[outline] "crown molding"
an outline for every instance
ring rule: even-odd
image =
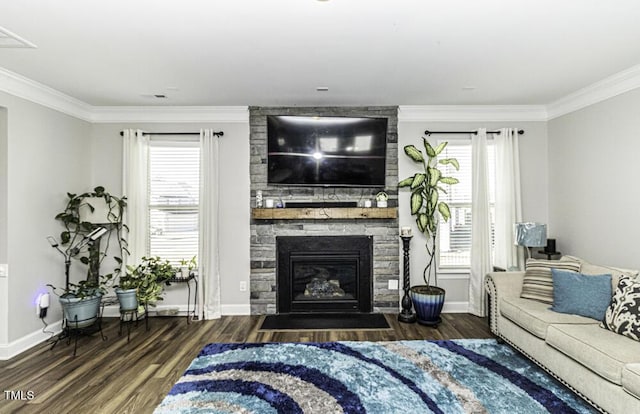
[[[547,112],[545,106],[541,105],[426,105],[422,106],[412,105],[400,105],[398,115],[398,120],[405,122],[422,122],[426,121],[435,122],[447,122],[482,121],[486,122],[497,121],[547,121]]]
[[[133,122],[160,123],[217,122],[244,123],[248,122],[248,106],[93,106],[40,83],[0,67],[0,91],[4,92],[88,122],[97,123],[124,123]],[[400,105],[398,113],[400,122],[443,122],[540,121],[547,121],[578,110],[640,87],[640,64],[632,67],[572,93],[547,105]]]
[[[93,106],[91,121],[95,123],[128,123],[132,122],[149,123],[187,123],[192,122],[196,123],[209,122],[242,123],[247,123],[249,119],[248,106],[131,106]]]
[[[636,65],[572,93],[547,105],[548,116],[548,120],[553,119],[578,110],[640,87],[640,65]]]
[[[15,96],[44,106],[86,121],[91,121],[93,107],[81,101],[45,85],[0,67],[0,91],[2,91]]]

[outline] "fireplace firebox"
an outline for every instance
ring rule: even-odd
[[[277,254],[277,313],[340,312],[372,312],[372,236],[281,236],[276,238]]]

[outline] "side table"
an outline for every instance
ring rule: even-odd
[[[186,278],[178,277],[174,277],[166,281],[167,286],[172,284],[170,283],[186,283],[188,292],[187,293],[187,324],[191,324],[189,323],[192,316],[195,320],[197,317],[197,308],[198,286],[198,279],[196,274],[192,273]],[[193,311],[190,307],[191,301],[191,281],[193,281],[195,288],[193,300]]]

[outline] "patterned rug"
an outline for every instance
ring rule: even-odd
[[[510,413],[596,413],[593,409],[572,392],[508,346],[492,340],[456,340],[452,341],[351,342],[240,344],[210,344],[206,346],[156,409],[155,413],[369,413]]]

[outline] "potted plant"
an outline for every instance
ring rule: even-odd
[[[98,318],[102,296],[107,292],[108,285],[112,278],[112,275],[105,275],[100,277],[95,281],[82,280],[77,284],[71,283],[59,296],[59,301],[62,307],[66,328],[83,328],[94,324]],[[57,296],[61,289],[48,284],[48,285]]]
[[[197,266],[196,256],[193,256],[190,260],[182,259],[180,261],[180,274],[182,278],[189,278],[191,274],[193,271]]]
[[[138,306],[137,293],[138,289],[144,280],[142,274],[129,272],[127,272],[119,277],[118,285],[114,286],[116,295],[118,299],[120,310],[122,312],[137,310]]]
[[[418,322],[425,325],[436,326],[441,322],[440,314],[445,301],[445,290],[437,286],[437,273],[436,248],[438,225],[441,217],[446,223],[450,217],[450,210],[448,204],[439,199],[441,193],[447,193],[443,185],[453,185],[458,183],[458,179],[444,176],[437,165],[451,165],[458,171],[460,163],[454,158],[438,159],[438,155],[442,153],[448,143],[444,141],[434,148],[424,137],[423,142],[426,155],[412,144],[404,147],[405,154],[415,162],[422,166],[422,171],[400,181],[398,187],[409,187],[411,192],[410,203],[411,213],[414,217],[419,231],[425,235],[427,239],[425,245],[428,261],[423,273],[424,285],[411,286],[410,295],[416,311]],[[432,274],[436,285],[431,285],[431,278]]]
[[[138,304],[138,313],[143,314],[148,306],[155,306],[157,301],[163,300],[164,290],[163,284],[175,276],[176,270],[168,260],[163,260],[157,257],[143,257],[141,263],[136,266],[127,265],[126,274],[120,278],[125,279],[125,286],[136,286],[137,292],[136,296]]]
[[[59,296],[65,319],[73,328],[91,325],[97,319],[102,295],[106,293],[108,285],[115,275],[120,273],[122,261],[122,252],[126,251],[126,241],[121,233],[126,227],[123,222],[123,213],[126,206],[126,197],[116,197],[107,192],[102,186],[97,186],[93,191],[80,194],[67,193],[68,199],[64,210],[54,217],[64,225],[64,230],[60,233],[59,242],[52,236],[48,237],[50,244],[65,257],[65,288],[57,288],[49,284],[54,293],[63,292]],[[76,284],[70,282],[69,275],[72,259],[77,259],[88,268],[86,279]],[[114,258],[116,264],[112,272],[105,275],[100,275],[100,265],[114,246],[111,244],[112,234],[116,235],[117,246]],[[95,213],[97,204],[102,202],[103,217],[98,218],[90,213]],[[94,222],[87,221],[86,217],[90,217]],[[83,307],[87,308],[88,313],[84,313]],[[101,239],[106,240],[101,245]]]

